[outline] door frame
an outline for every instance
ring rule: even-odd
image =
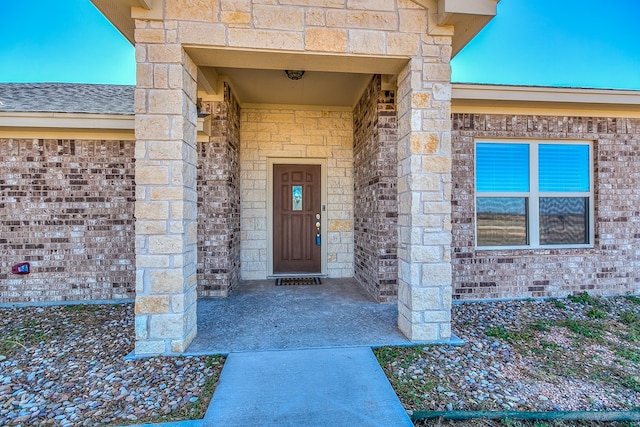
[[[300,158],[278,157],[268,157],[267,160],[267,264],[267,278],[281,277],[288,276],[287,274],[273,274],[273,185],[274,181],[273,174],[273,167],[275,164],[312,165],[319,165],[321,169],[321,271],[321,275],[326,277],[327,273],[328,245],[327,230],[328,219],[327,218],[327,158]],[[296,274],[296,276],[304,276],[304,274]],[[308,274],[312,276],[316,276],[319,274]]]

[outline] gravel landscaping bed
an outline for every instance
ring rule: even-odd
[[[461,347],[442,346],[386,347],[374,350],[404,405],[410,413],[415,410],[520,410],[525,411],[592,410],[640,410],[640,297],[601,299],[584,294],[570,299],[459,304],[453,307],[453,330],[466,344]],[[122,359],[133,350],[133,304],[120,304],[0,309],[0,425],[72,426],[102,426],[201,418],[205,412],[224,362],[222,357],[155,357],[132,361]],[[415,423],[419,425],[560,426],[566,424],[482,420],[459,422],[432,420]]]
[[[133,304],[113,305],[82,305],[55,307],[0,309],[0,425],[69,426],[120,425],[152,420],[163,421],[203,416],[223,363],[221,357],[155,357],[132,361],[124,361],[124,357],[133,350]]]
[[[376,354],[396,391],[407,410],[475,410],[546,411],[599,410],[640,410],[640,299],[633,297],[602,299],[583,294],[569,299],[478,303],[467,303],[453,306],[453,331],[467,343],[462,347],[440,346],[377,349]]]

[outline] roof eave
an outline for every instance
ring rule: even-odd
[[[553,102],[615,104],[627,104],[640,105],[640,91],[632,90],[601,89],[559,87],[527,86],[494,85],[453,83],[452,99],[510,101]]]
[[[452,58],[460,51],[496,16],[497,10],[497,5],[500,0],[477,0],[471,1],[465,0],[438,0],[438,14],[437,23],[440,25],[452,25],[454,28],[454,33],[452,41]]]
[[[0,135],[4,132],[12,132],[26,129],[33,133],[42,130],[59,130],[63,131],[74,130],[100,132],[117,132],[130,135],[134,140],[135,122],[135,114],[109,114],[85,113],[22,112],[0,111]],[[211,116],[198,117],[196,127],[199,141],[208,141],[211,125]]]
[[[634,90],[600,89],[552,87],[469,84],[453,83],[452,88],[452,112],[457,113],[480,113],[540,115],[545,114],[550,114],[582,116],[589,115],[603,117],[621,117],[636,118],[640,117],[640,91]]]
[[[136,8],[144,10],[152,10],[154,7],[162,9],[162,0],[90,0],[94,5],[121,33],[131,44],[135,44],[134,33],[135,28],[134,19],[132,16],[132,8]]]

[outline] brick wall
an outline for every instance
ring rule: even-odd
[[[206,297],[217,296],[227,296],[239,281],[240,267],[240,190],[239,186],[240,172],[240,108],[228,85],[224,83],[224,101],[206,103],[206,111],[211,113],[211,136],[209,142],[198,143],[198,263],[197,267],[198,281],[198,295]]]
[[[242,216],[241,224],[242,240],[241,244],[242,278],[246,280],[265,279],[267,272],[267,158],[327,159],[327,204],[326,209],[327,227],[328,275],[332,277],[353,277],[353,187],[352,112],[336,111],[302,107],[298,109],[278,108],[262,109],[242,108],[241,189]]]
[[[394,98],[394,92],[381,90],[381,77],[378,75],[373,78],[354,111],[354,234],[355,242],[354,257],[355,277],[375,299],[381,302],[388,302],[397,299],[397,117]]]
[[[600,295],[611,295],[640,292],[640,175],[640,119],[577,117],[453,114],[453,191],[452,198],[454,299],[471,299],[561,296],[584,291]],[[594,141],[595,246],[587,249],[478,250],[474,248],[474,138],[524,138],[546,140],[578,139]]]
[[[89,300],[133,298],[135,293],[134,232],[134,141],[53,140],[45,139],[0,139],[0,303]],[[12,275],[10,266],[25,261],[31,263],[31,275]]]

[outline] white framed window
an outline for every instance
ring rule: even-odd
[[[510,140],[488,141],[480,140],[475,142],[475,201],[476,247],[484,249],[527,248],[565,248],[592,247],[594,239],[593,150],[591,142],[579,141],[538,141]]]

